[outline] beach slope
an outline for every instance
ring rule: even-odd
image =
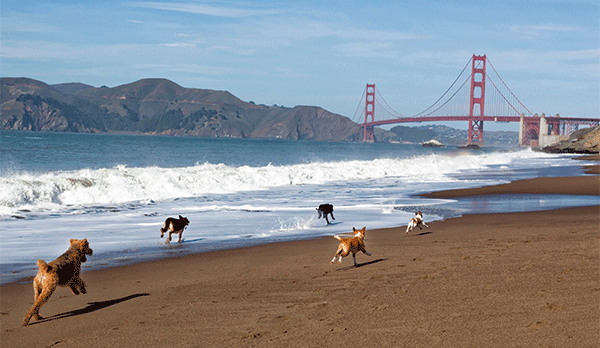
[[[206,253],[97,271],[83,271],[82,277],[87,284],[88,294],[76,296],[60,287],[40,312],[46,319],[32,322],[27,328],[20,325],[34,299],[31,283],[0,286],[1,341],[3,347],[251,347],[337,347],[357,345],[371,347],[595,347],[600,340],[600,206],[550,211],[504,214],[470,215],[429,223],[428,228],[405,235],[406,221],[399,221],[400,228],[369,230],[368,220],[355,227],[367,226],[366,245],[372,256],[357,254],[358,267],[353,267],[351,256],[339,264],[329,265],[339,241],[331,237]],[[559,187],[561,178],[554,178],[554,187]]]

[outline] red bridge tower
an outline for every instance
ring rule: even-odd
[[[374,126],[372,125],[368,126],[367,123],[369,122],[368,117],[371,116],[370,122],[373,123],[374,121],[375,96],[375,84],[367,84],[366,87],[365,117],[364,128],[364,133],[363,131],[364,136],[363,141],[368,142],[374,142]]]
[[[473,144],[473,138],[477,138],[477,141],[481,144],[483,144],[483,129],[484,107],[485,93],[486,61],[486,55],[480,56],[473,55],[472,62],[471,87],[470,94],[469,120],[467,144]],[[475,105],[479,106],[478,110],[476,109]]]

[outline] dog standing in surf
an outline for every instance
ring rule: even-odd
[[[182,241],[182,234],[184,230],[190,222],[186,217],[179,215],[179,219],[170,217],[166,219],[164,223],[162,228],[160,229],[161,233],[161,237],[162,239],[166,231],[170,231],[167,239],[167,243],[172,240],[171,235],[177,233],[179,234],[179,238],[178,242],[181,243]]]

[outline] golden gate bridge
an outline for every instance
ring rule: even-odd
[[[364,133],[363,141],[374,142],[374,127],[388,124],[445,121],[468,121],[467,144],[483,144],[484,121],[503,122],[520,122],[519,145],[523,146],[540,147],[565,139],[581,125],[598,126],[600,122],[599,118],[578,118],[540,115],[533,114],[515,95],[508,87],[486,56],[473,55],[458,76],[446,91],[431,105],[421,112],[411,116],[402,115],[391,108],[373,84],[367,84],[354,117],[356,121],[364,115],[364,122],[359,121]],[[466,73],[470,64],[470,74]],[[491,69],[489,74],[488,64]]]

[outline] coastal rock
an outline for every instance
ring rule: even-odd
[[[427,141],[422,144],[423,147],[444,147],[444,145],[440,142],[434,139],[430,139],[432,140]]]
[[[475,150],[479,150],[482,148],[479,145],[475,144],[468,144],[466,145],[457,147],[460,149],[468,149]]]
[[[600,152],[600,126],[581,129],[571,134],[568,140],[565,140],[553,145],[543,148],[543,152],[556,153],[571,153],[594,154]]]

